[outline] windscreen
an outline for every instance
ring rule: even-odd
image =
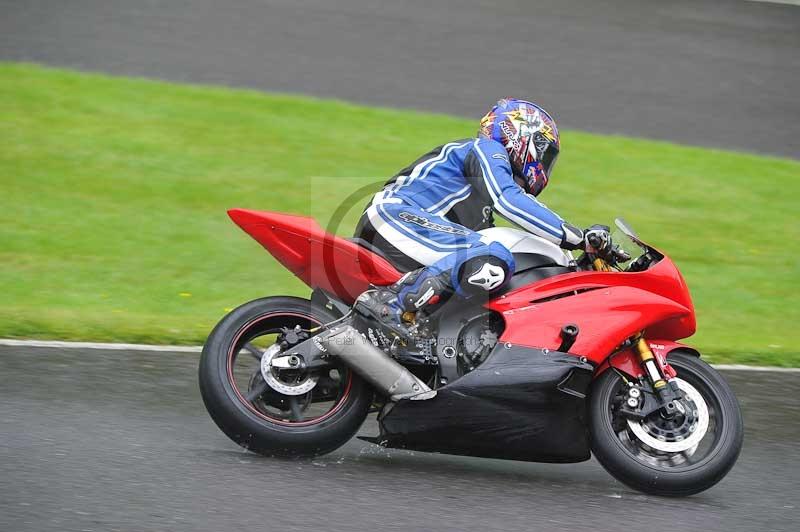
[[[616,228],[612,231],[612,242],[617,245],[633,259],[635,259],[647,251],[647,247],[639,240],[638,236],[630,225],[624,219],[618,218],[615,221]]]

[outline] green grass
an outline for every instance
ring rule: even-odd
[[[332,101],[76,73],[27,65],[0,64],[0,337],[46,338],[167,343],[200,343],[226,310],[250,299],[276,293],[308,294],[306,288],[226,218],[225,209],[237,207],[305,213],[324,221],[355,189],[380,182],[433,145],[474,134],[476,120],[363,107]],[[607,221],[622,213],[644,237],[672,255],[685,274],[698,308],[699,332],[691,341],[715,361],[800,366],[799,300],[797,199],[800,188],[800,162],[567,131],[555,180],[542,199],[578,226]],[[355,199],[338,232],[349,233],[365,200],[363,193]]]

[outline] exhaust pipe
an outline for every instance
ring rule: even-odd
[[[357,373],[380,391],[384,392],[393,401],[404,399],[420,400],[434,398],[437,392],[431,389],[407,369],[376,347],[353,327],[349,325],[333,328],[326,337],[320,339],[325,349],[342,360]]]

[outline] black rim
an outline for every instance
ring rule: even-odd
[[[352,371],[335,361],[332,366],[312,373],[305,370],[294,370],[272,371],[273,377],[283,384],[290,387],[299,386],[311,379],[316,379],[316,384],[307,392],[289,395],[280,393],[269,386],[261,372],[261,361],[265,351],[279,339],[283,330],[298,328],[308,330],[319,325],[318,321],[309,315],[290,312],[275,312],[256,318],[243,327],[237,335],[227,357],[228,380],[240,402],[253,413],[270,422],[286,426],[301,427],[320,423],[340,410],[350,395],[353,378]]]

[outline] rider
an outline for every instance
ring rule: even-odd
[[[356,309],[403,336],[409,333],[404,323],[413,320],[414,313],[438,302],[442,295],[452,292],[464,298],[495,292],[513,275],[515,264],[511,252],[501,244],[487,239],[478,230],[493,226],[493,211],[530,232],[571,251],[584,246],[584,232],[568,223],[536,199],[548,183],[560,146],[558,130],[552,117],[542,108],[530,101],[507,98],[499,101],[481,120],[477,138],[456,141],[435,148],[398,173],[374,197],[359,221],[355,235],[377,247],[400,270],[409,272],[393,285],[365,292],[358,300]]]

